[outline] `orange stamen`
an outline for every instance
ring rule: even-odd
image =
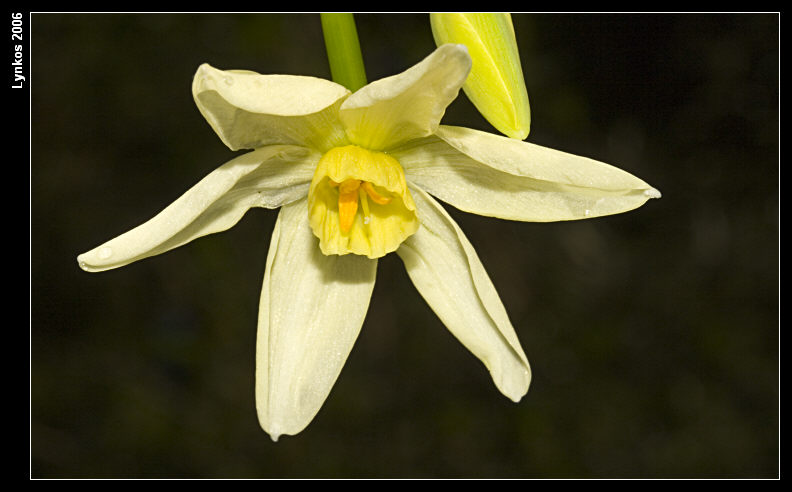
[[[383,196],[376,192],[373,186],[370,182],[363,182],[362,187],[366,192],[369,197],[376,203],[382,205],[388,204],[391,200],[391,198]]]
[[[358,207],[358,189],[361,181],[353,179],[348,179],[337,185],[339,189],[338,207],[339,213],[339,224],[341,231],[346,233],[351,229]],[[335,183],[331,179],[331,186]]]

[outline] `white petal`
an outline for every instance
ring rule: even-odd
[[[345,142],[345,135],[338,119],[338,108],[350,91],[342,86],[333,82],[313,77],[286,75],[262,75],[248,71],[222,71],[203,63],[195,75],[192,88],[194,99],[200,111],[224,143],[233,150],[255,148],[272,144],[290,144],[307,146],[323,151]]]
[[[391,152],[403,166],[410,182],[446,202],[464,211],[507,219],[539,222],[582,219],[624,212],[642,206],[649,198],[659,198],[659,192],[640,179],[620,169],[601,162],[528,143],[466,128],[440,126],[435,137],[412,142]]]
[[[94,272],[120,267],[135,261],[162,253],[205,235],[225,230],[237,223],[250,207],[275,208],[306,196],[315,166],[320,156],[307,148],[290,146],[270,146],[240,156],[226,163],[208,175],[160,213],[145,223],[79,256],[78,263],[85,270]]]
[[[435,131],[447,107],[456,97],[471,67],[471,61],[466,48],[462,45],[447,44],[439,48],[421,62],[400,74],[375,81],[352,94],[341,106],[340,117],[346,128],[347,135],[352,143],[374,150],[385,150],[408,140],[430,135]]]
[[[421,190],[413,188],[412,191],[422,225],[417,232],[403,243],[397,252],[404,262],[408,273],[417,289],[448,329],[488,368],[495,384],[502,393],[514,401],[519,401],[528,389],[531,377],[529,364],[497,293],[473,248],[458,226],[435,200]]]
[[[306,199],[281,208],[270,246],[261,297],[256,354],[256,401],[260,425],[275,440],[282,434],[297,434],[310,423],[327,397],[342,368],[363,324],[375,280],[377,261],[353,254],[324,256],[320,251],[318,241],[309,228]]]

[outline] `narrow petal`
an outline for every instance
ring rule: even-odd
[[[316,163],[320,155],[303,147],[287,146],[269,146],[240,156],[228,162],[208,175],[160,213],[145,223],[79,256],[78,263],[84,270],[94,272],[120,267],[138,260],[165,252],[205,235],[225,230],[237,223],[250,207],[276,208],[306,196]]]
[[[323,151],[345,142],[344,132],[338,119],[338,109],[350,91],[341,85],[322,79],[305,76],[281,75],[262,75],[248,71],[222,71],[203,63],[195,75],[192,89],[194,99],[200,111],[224,143],[233,150],[250,149],[272,144],[290,144],[307,146]]]
[[[344,124],[349,141],[372,150],[385,150],[408,140],[431,135],[436,129],[448,106],[456,97],[471,67],[471,61],[466,48],[462,45],[449,44],[440,47],[421,62],[402,73],[373,82],[351,95],[341,106],[340,117]]]
[[[377,261],[359,255],[325,256],[319,251],[319,245],[308,224],[306,199],[281,208],[270,245],[261,297],[256,352],[256,403],[261,426],[276,441],[281,434],[297,434],[310,423],[327,397],[342,368],[363,324],[375,280]]]
[[[485,364],[500,392],[514,401],[519,401],[528,389],[531,377],[529,364],[497,293],[474,249],[458,226],[435,200],[421,190],[412,188],[413,196],[418,209],[421,226],[417,232],[403,243],[397,252],[404,262],[409,275],[418,290],[436,314],[457,339]]]
[[[391,154],[403,165],[409,182],[463,211],[512,220],[542,222],[581,219],[625,212],[639,207],[651,198],[660,198],[660,193],[642,180],[620,169],[601,162],[528,143],[466,128],[440,126],[436,136],[412,142],[394,150]]]

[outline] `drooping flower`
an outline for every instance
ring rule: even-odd
[[[527,392],[531,376],[529,364],[497,293],[468,239],[432,195],[462,210],[483,215],[523,221],[575,220],[634,209],[660,193],[643,181],[619,169],[597,161],[474,130],[440,125],[446,107],[455,99],[472,65],[466,47],[446,44],[404,73],[373,82],[353,94],[338,84],[318,78],[219,70],[205,64],[196,71],[192,90],[198,108],[221,139],[231,150],[254,149],[220,166],[151,220],[77,257],[84,271],[104,271],[168,251],[199,237],[231,228],[250,207],[280,208],[269,249],[260,302],[256,355],[256,402],[260,424],[274,439],[283,434],[297,434],[310,423],[327,397],[361,329],[374,285],[378,257],[394,251],[400,256],[414,285],[446,326],[487,367],[499,391],[516,402]]]

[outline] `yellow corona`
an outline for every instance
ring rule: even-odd
[[[415,211],[415,205],[408,189],[402,167],[394,157],[383,152],[370,150],[354,145],[333,148],[324,154],[318,164],[311,183],[308,200],[310,227],[319,239],[322,252],[327,255],[334,254],[342,255],[352,253],[373,258],[378,258],[396,250],[405,239],[415,233],[419,224]]]

